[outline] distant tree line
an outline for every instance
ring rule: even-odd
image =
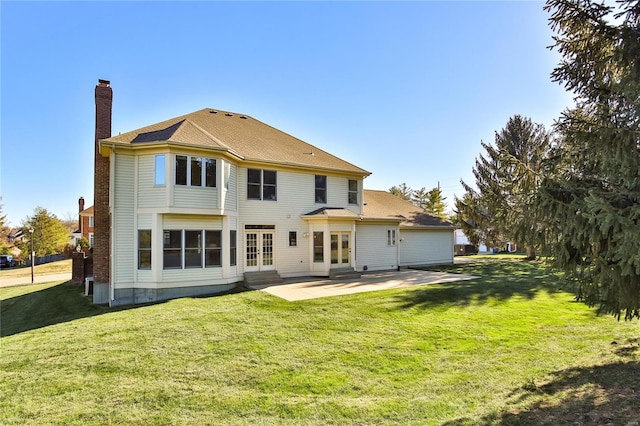
[[[54,214],[42,207],[35,207],[33,215],[25,218],[18,229],[12,230],[6,223],[6,215],[2,215],[2,207],[0,204],[0,254],[7,254],[11,252],[12,247],[19,249],[21,253],[20,257],[27,259],[30,255],[33,239],[33,249],[37,257],[41,257],[49,255],[62,253],[66,250],[68,251],[71,238],[71,234],[75,229],[76,224],[72,219],[61,220]],[[10,241],[9,236],[18,230],[22,230],[22,237],[15,241]]]

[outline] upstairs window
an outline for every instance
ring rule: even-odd
[[[180,186],[207,187],[216,187],[216,159],[177,155],[175,165],[175,184]]]
[[[256,169],[248,169],[247,178],[247,198],[255,200],[270,200],[275,201],[277,198],[277,176],[275,171]]]
[[[323,175],[315,175],[315,202],[318,203],[325,204],[327,201],[327,177]]]
[[[358,203],[358,181],[356,180],[351,180],[351,178],[348,182],[348,203],[357,205]]]
[[[155,156],[155,162],[154,185],[165,185],[165,154],[160,154]]]

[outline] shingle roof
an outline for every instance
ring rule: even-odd
[[[455,226],[449,222],[427,213],[410,202],[385,191],[375,190],[364,190],[364,218],[392,217],[398,217],[402,219],[400,227],[413,227],[418,228],[422,227],[429,228],[435,227],[444,228],[455,228]]]
[[[357,218],[360,216],[355,213],[347,209],[341,208],[323,207],[325,208],[320,208],[306,214],[303,216],[312,217],[321,217],[344,218]]]
[[[247,161],[288,165],[293,166],[332,170],[367,176],[369,172],[316,147],[249,116],[206,108],[198,111],[105,139],[104,142],[127,145],[134,145],[154,142],[182,144],[229,152]]]
[[[80,215],[93,215],[94,213],[94,206],[91,206],[85,209],[80,212]]]

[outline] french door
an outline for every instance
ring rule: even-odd
[[[275,232],[272,230],[245,230],[245,271],[248,272],[275,270],[275,253],[274,248]]]
[[[348,267],[351,265],[351,234],[348,232],[333,232],[330,234],[331,254],[331,268]]]

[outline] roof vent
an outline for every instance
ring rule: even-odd
[[[215,110],[213,110],[208,111],[212,114],[216,114],[219,112]]]
[[[247,119],[247,117],[243,115],[239,117],[242,119]]]
[[[229,117],[233,116],[233,114],[229,113],[224,114]]]

